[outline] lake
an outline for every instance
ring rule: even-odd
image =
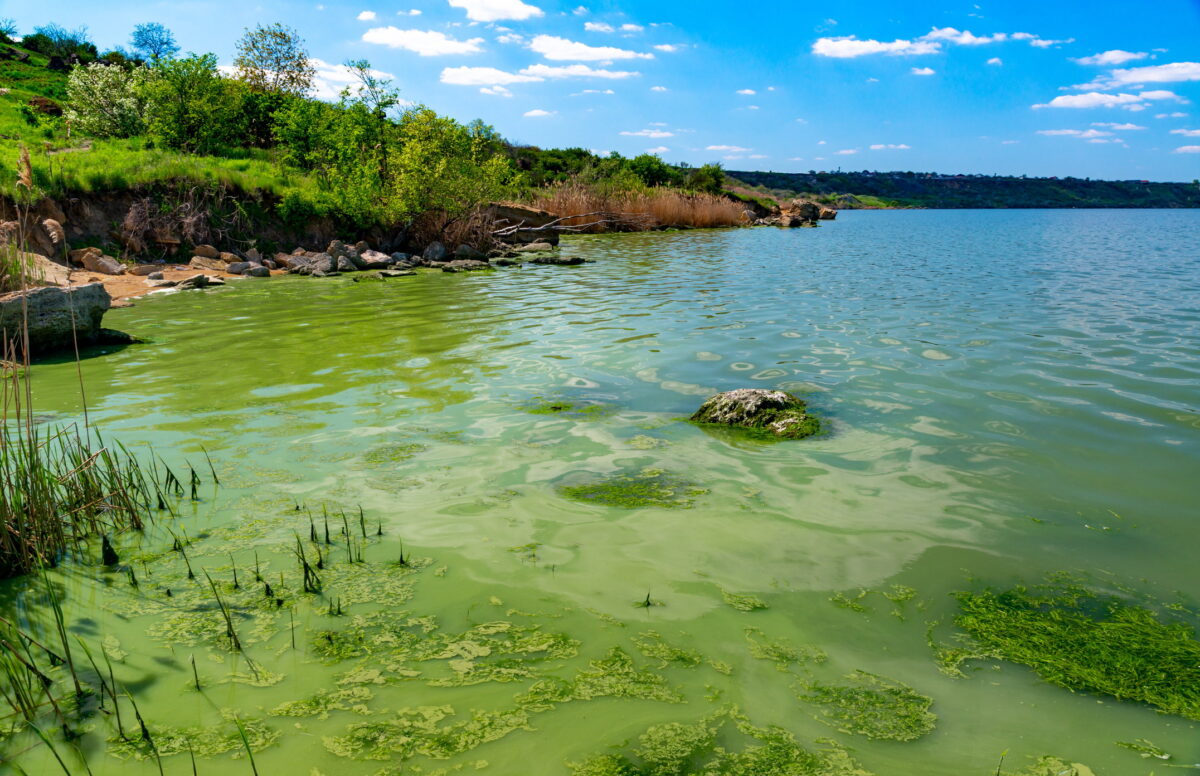
[[[1200,211],[883,211],[843,213],[819,229],[758,229],[572,237],[563,249],[593,263],[453,275],[434,272],[377,283],[290,277],[146,299],[105,319],[147,344],[87,357],[82,367],[92,422],[145,457],[148,443],[185,480],[189,461],[204,481],[198,497],[146,533],[114,542],[141,584],[93,565],[67,565],[54,574],[76,633],[107,655],[158,740],[166,773],[191,773],[185,743],[193,742],[200,773],[250,773],[232,717],[246,724],[261,774],[441,773],[568,774],[567,762],[630,749],[650,724],[695,721],[733,705],[755,726],[779,725],[814,752],[833,738],[870,774],[990,775],[1052,754],[1108,775],[1145,774],[1163,765],[1115,744],[1147,738],[1182,763],[1200,763],[1198,724],[1139,704],[1054,687],[1020,664],[973,660],[959,679],[940,671],[929,642],[954,644],[955,592],[1037,583],[1064,571],[1092,586],[1180,612],[1194,626],[1200,510]],[[933,699],[934,730],[907,743],[839,731],[800,695],[808,682],[836,682],[858,670]],[[777,444],[684,422],[710,394],[739,387],[782,388],[803,397],[829,430],[819,438]],[[116,728],[103,714],[80,743],[95,774],[157,774],[155,760],[132,744],[104,743]],[[57,420],[77,418],[80,402],[73,362],[35,368],[36,409]],[[606,481],[650,487],[660,504],[631,508],[568,498],[573,486]],[[246,651],[231,652],[201,568],[224,586]],[[295,546],[322,553],[321,594],[303,595]],[[37,618],[39,592],[10,583],[6,600]],[[59,772],[42,747],[18,760],[30,774]],[[190,539],[188,562],[201,581],[189,580],[171,534]],[[255,564],[282,602],[264,596]],[[212,485],[205,450],[222,482]]]

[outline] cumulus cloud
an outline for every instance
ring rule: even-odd
[[[1188,114],[1181,112],[1174,112],[1168,113],[1156,114],[1155,118],[1158,119],[1181,118],[1186,118]]]
[[[602,90],[596,89],[585,89],[581,91],[573,94],[570,96],[579,96],[595,94],[604,95],[614,95],[615,91],[611,89],[606,89]]]
[[[652,86],[650,89],[651,91],[660,93],[669,91],[668,87],[662,86]]]
[[[366,42],[412,51],[422,56],[434,56],[477,53],[482,51],[479,45],[484,41],[481,37],[468,40],[458,40],[450,37],[441,32],[410,29],[400,29],[393,26],[371,28],[361,38]]]
[[[750,96],[758,94],[754,89],[743,89],[735,92],[740,95],[745,95]]]
[[[1116,88],[1124,85],[1150,83],[1164,83],[1200,81],[1200,62],[1177,62],[1165,64],[1113,70],[1106,80],[1109,88]]]
[[[987,65],[998,66],[1003,66],[1003,60],[998,57],[994,57],[987,60]]]
[[[1174,153],[1200,154],[1200,145],[1189,145],[1187,146],[1182,146],[1174,150]]]
[[[911,69],[911,74],[919,76],[933,76],[936,72],[935,70],[929,67],[917,68],[915,67]]]
[[[549,111],[541,109],[534,109],[523,113],[524,117],[529,118],[541,118],[555,115],[558,111]]]
[[[403,10],[397,11],[397,15],[404,16],[418,16],[422,15],[422,11],[418,9],[412,9],[410,10]]]
[[[530,44],[531,50],[542,55],[546,59],[554,61],[606,61],[630,59],[653,59],[655,55],[648,53],[641,53],[614,47],[596,47],[562,38],[548,35],[537,35]]]
[[[653,46],[654,49],[665,53],[676,53],[682,50],[684,46],[677,44],[659,44]]]
[[[356,18],[360,21],[372,21],[377,18],[377,14],[373,11],[361,11]]]
[[[447,68],[442,71],[440,79],[442,83],[453,85],[474,86],[496,86],[509,85],[517,83],[538,82],[545,79],[535,76],[512,73],[490,67],[464,67]]]
[[[658,147],[646,149],[646,153],[655,154],[660,154],[669,152],[671,149],[668,147],[662,146],[658,146]]]
[[[753,149],[751,149],[733,145],[711,145],[706,147],[705,151],[710,151],[734,153],[744,153]]]
[[[617,80],[640,76],[639,72],[623,71],[614,71],[606,69],[594,69],[586,65],[578,64],[563,66],[550,66],[542,64],[537,64],[520,70],[521,74],[539,79],[586,78],[596,78]]]
[[[1079,64],[1085,65],[1116,66],[1128,62],[1147,58],[1150,54],[1141,52],[1131,52],[1118,49],[1105,51],[1091,56],[1073,59]]]
[[[586,22],[584,26],[586,31],[607,33],[611,33],[615,31],[615,28],[609,24],[601,22]]]
[[[1129,131],[1144,130],[1148,128],[1131,123],[1099,122],[1093,122],[1092,126],[1097,127],[1102,127],[1117,131]]]
[[[479,92],[486,95],[499,96],[510,98],[514,96],[510,90],[503,86],[492,86],[490,87],[482,87]]]
[[[451,7],[460,8],[466,10],[468,19],[473,21],[490,22],[510,19],[515,20],[522,20],[543,16],[544,12],[540,8],[525,3],[520,0],[448,0]]]
[[[860,151],[856,148],[854,149],[844,149],[834,152],[838,155],[855,155]]]
[[[1080,109],[1117,107],[1128,110],[1144,110],[1148,101],[1167,100],[1185,101],[1178,95],[1167,90],[1142,91],[1138,94],[1125,93],[1111,94],[1097,92],[1090,92],[1074,95],[1063,95],[1055,98],[1048,103],[1033,105],[1034,109],[1051,108],[1067,108]]]
[[[870,146],[870,150],[911,150],[911,146],[904,144],[874,144]]]
[[[812,51],[815,55],[836,58],[854,58],[867,55],[882,54],[893,56],[906,56],[938,53],[941,49],[940,43],[933,41],[913,41],[901,39],[889,42],[885,42],[871,39],[858,39],[855,35],[847,36],[819,38],[812,46]]]
[[[1112,133],[1094,129],[1085,130],[1069,129],[1060,129],[1058,130],[1040,130],[1037,134],[1048,136],[1065,136],[1074,137],[1082,139],[1093,139],[1111,136]]]
[[[1200,130],[1186,129],[1175,129],[1170,131],[1170,133],[1187,137],[1200,137]]]
[[[656,139],[661,139],[674,137],[674,133],[665,130],[645,129],[637,131],[623,131],[619,133],[623,136],[636,137],[642,137]]]
[[[352,70],[344,65],[334,65],[313,57],[310,61],[315,70],[314,85],[314,94],[318,99],[335,100],[340,96],[340,92],[345,88],[359,83],[358,78]],[[371,69],[370,74],[379,79],[390,80],[396,77],[390,73]]]
[[[977,37],[969,31],[960,31],[952,27],[939,28],[935,27],[930,32],[919,39],[923,41],[944,41],[960,45],[982,45],[1007,40],[1008,35],[1004,33],[998,33],[988,36]]]

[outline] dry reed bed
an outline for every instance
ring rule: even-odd
[[[574,214],[602,214],[565,219],[563,226],[578,227],[574,231],[593,233],[609,231],[645,231],[660,228],[710,228],[742,226],[748,223],[744,205],[716,195],[692,193],[663,189],[636,191],[606,192],[578,183],[567,183],[543,190],[535,195],[532,205],[558,216]]]

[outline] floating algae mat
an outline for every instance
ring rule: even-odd
[[[1197,336],[1195,314],[1197,211],[854,212],[818,231],[730,230],[569,238],[572,252],[593,260],[582,273],[421,274],[403,287],[287,278],[151,299],[107,313],[105,323],[152,344],[88,354],[81,364],[92,425],[164,477],[164,461],[180,481],[143,532],[107,532],[120,561],[106,567],[100,542],[72,548],[56,567],[0,586],[0,683],[0,773],[158,776],[223,774],[325,776],[680,774],[1147,776],[1200,762],[1200,722],[1195,721],[1195,497]],[[776,389],[802,396],[833,433],[778,443],[686,422],[707,397],[738,388]],[[33,369],[34,407],[61,422],[82,421],[75,364],[47,362]]]

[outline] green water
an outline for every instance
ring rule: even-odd
[[[949,592],[1037,581],[1060,570],[1082,574],[1100,588],[1195,605],[1196,473],[1200,472],[1200,214],[1192,212],[848,212],[821,230],[772,229],[573,238],[565,250],[595,261],[580,268],[529,268],[458,276],[435,273],[374,284],[304,278],[233,282],[228,288],[143,299],[105,324],[148,340],[82,363],[92,420],[109,436],[142,451],[148,442],[181,473],[189,459],[206,478],[197,503],[116,545],[140,579],[133,589],[124,574],[68,564],[56,576],[73,629],[95,649],[106,642],[118,683],[130,689],[152,730],[219,727],[233,713],[275,742],[254,754],[260,774],[484,773],[568,774],[566,765],[636,738],[649,724],[693,720],[735,703],[753,723],[782,725],[806,744],[831,737],[870,773],[993,774],[1006,750],[1006,771],[1051,753],[1109,776],[1163,771],[1114,743],[1145,737],[1174,755],[1173,763],[1200,763],[1200,732],[1195,722],[1042,682],[1031,670],[1011,663],[977,661],[965,680],[939,673],[925,631],[940,620],[939,639],[949,640],[954,604]],[[933,699],[933,732],[912,742],[874,741],[825,726],[796,691],[802,677],[830,682],[859,669],[908,685]],[[803,395],[830,432],[820,438],[777,445],[697,428],[681,421],[715,391],[750,386],[783,388]],[[662,680],[643,695],[560,702],[547,710],[522,705],[516,698],[546,676],[572,679],[615,646]],[[465,727],[443,729],[436,760],[396,743],[383,761],[346,742],[354,726],[395,720],[406,709],[450,706],[436,727],[469,720],[474,711],[510,715],[476,719],[477,739]],[[625,509],[566,499],[560,488],[660,469],[686,508]],[[321,596],[303,596],[293,548],[325,507],[334,514]],[[37,411],[58,420],[77,417],[80,397],[73,364],[42,365],[34,373]],[[245,655],[230,652],[208,587],[188,580],[167,528],[193,538],[188,554],[232,603]],[[103,714],[78,744],[95,774],[155,774],[154,760],[118,760],[106,743],[116,722]],[[278,716],[270,712],[323,690],[348,690],[341,706],[321,716]],[[7,605],[46,633],[44,598],[21,583],[9,585]],[[198,773],[250,773],[239,742],[231,751],[198,758]],[[824,660],[799,660],[783,669],[754,655],[753,642],[779,642]],[[44,747],[33,747],[17,760],[29,773],[61,772]],[[684,651],[665,661],[640,650],[653,633]],[[283,607],[265,600],[254,579],[255,554]],[[163,757],[165,773],[192,773],[187,753]],[[344,659],[329,658],[320,631],[337,631]],[[767,605],[743,612],[723,594],[752,595]],[[73,748],[59,745],[73,773],[84,773]],[[216,489],[207,475],[203,446],[223,483]],[[341,535],[343,508],[355,541],[349,552]],[[573,405],[568,412],[536,412],[547,401]],[[231,750],[193,733],[197,746]],[[385,612],[387,628],[360,618]],[[916,590],[899,604],[881,595]],[[329,616],[330,601],[342,601],[343,617]]]

